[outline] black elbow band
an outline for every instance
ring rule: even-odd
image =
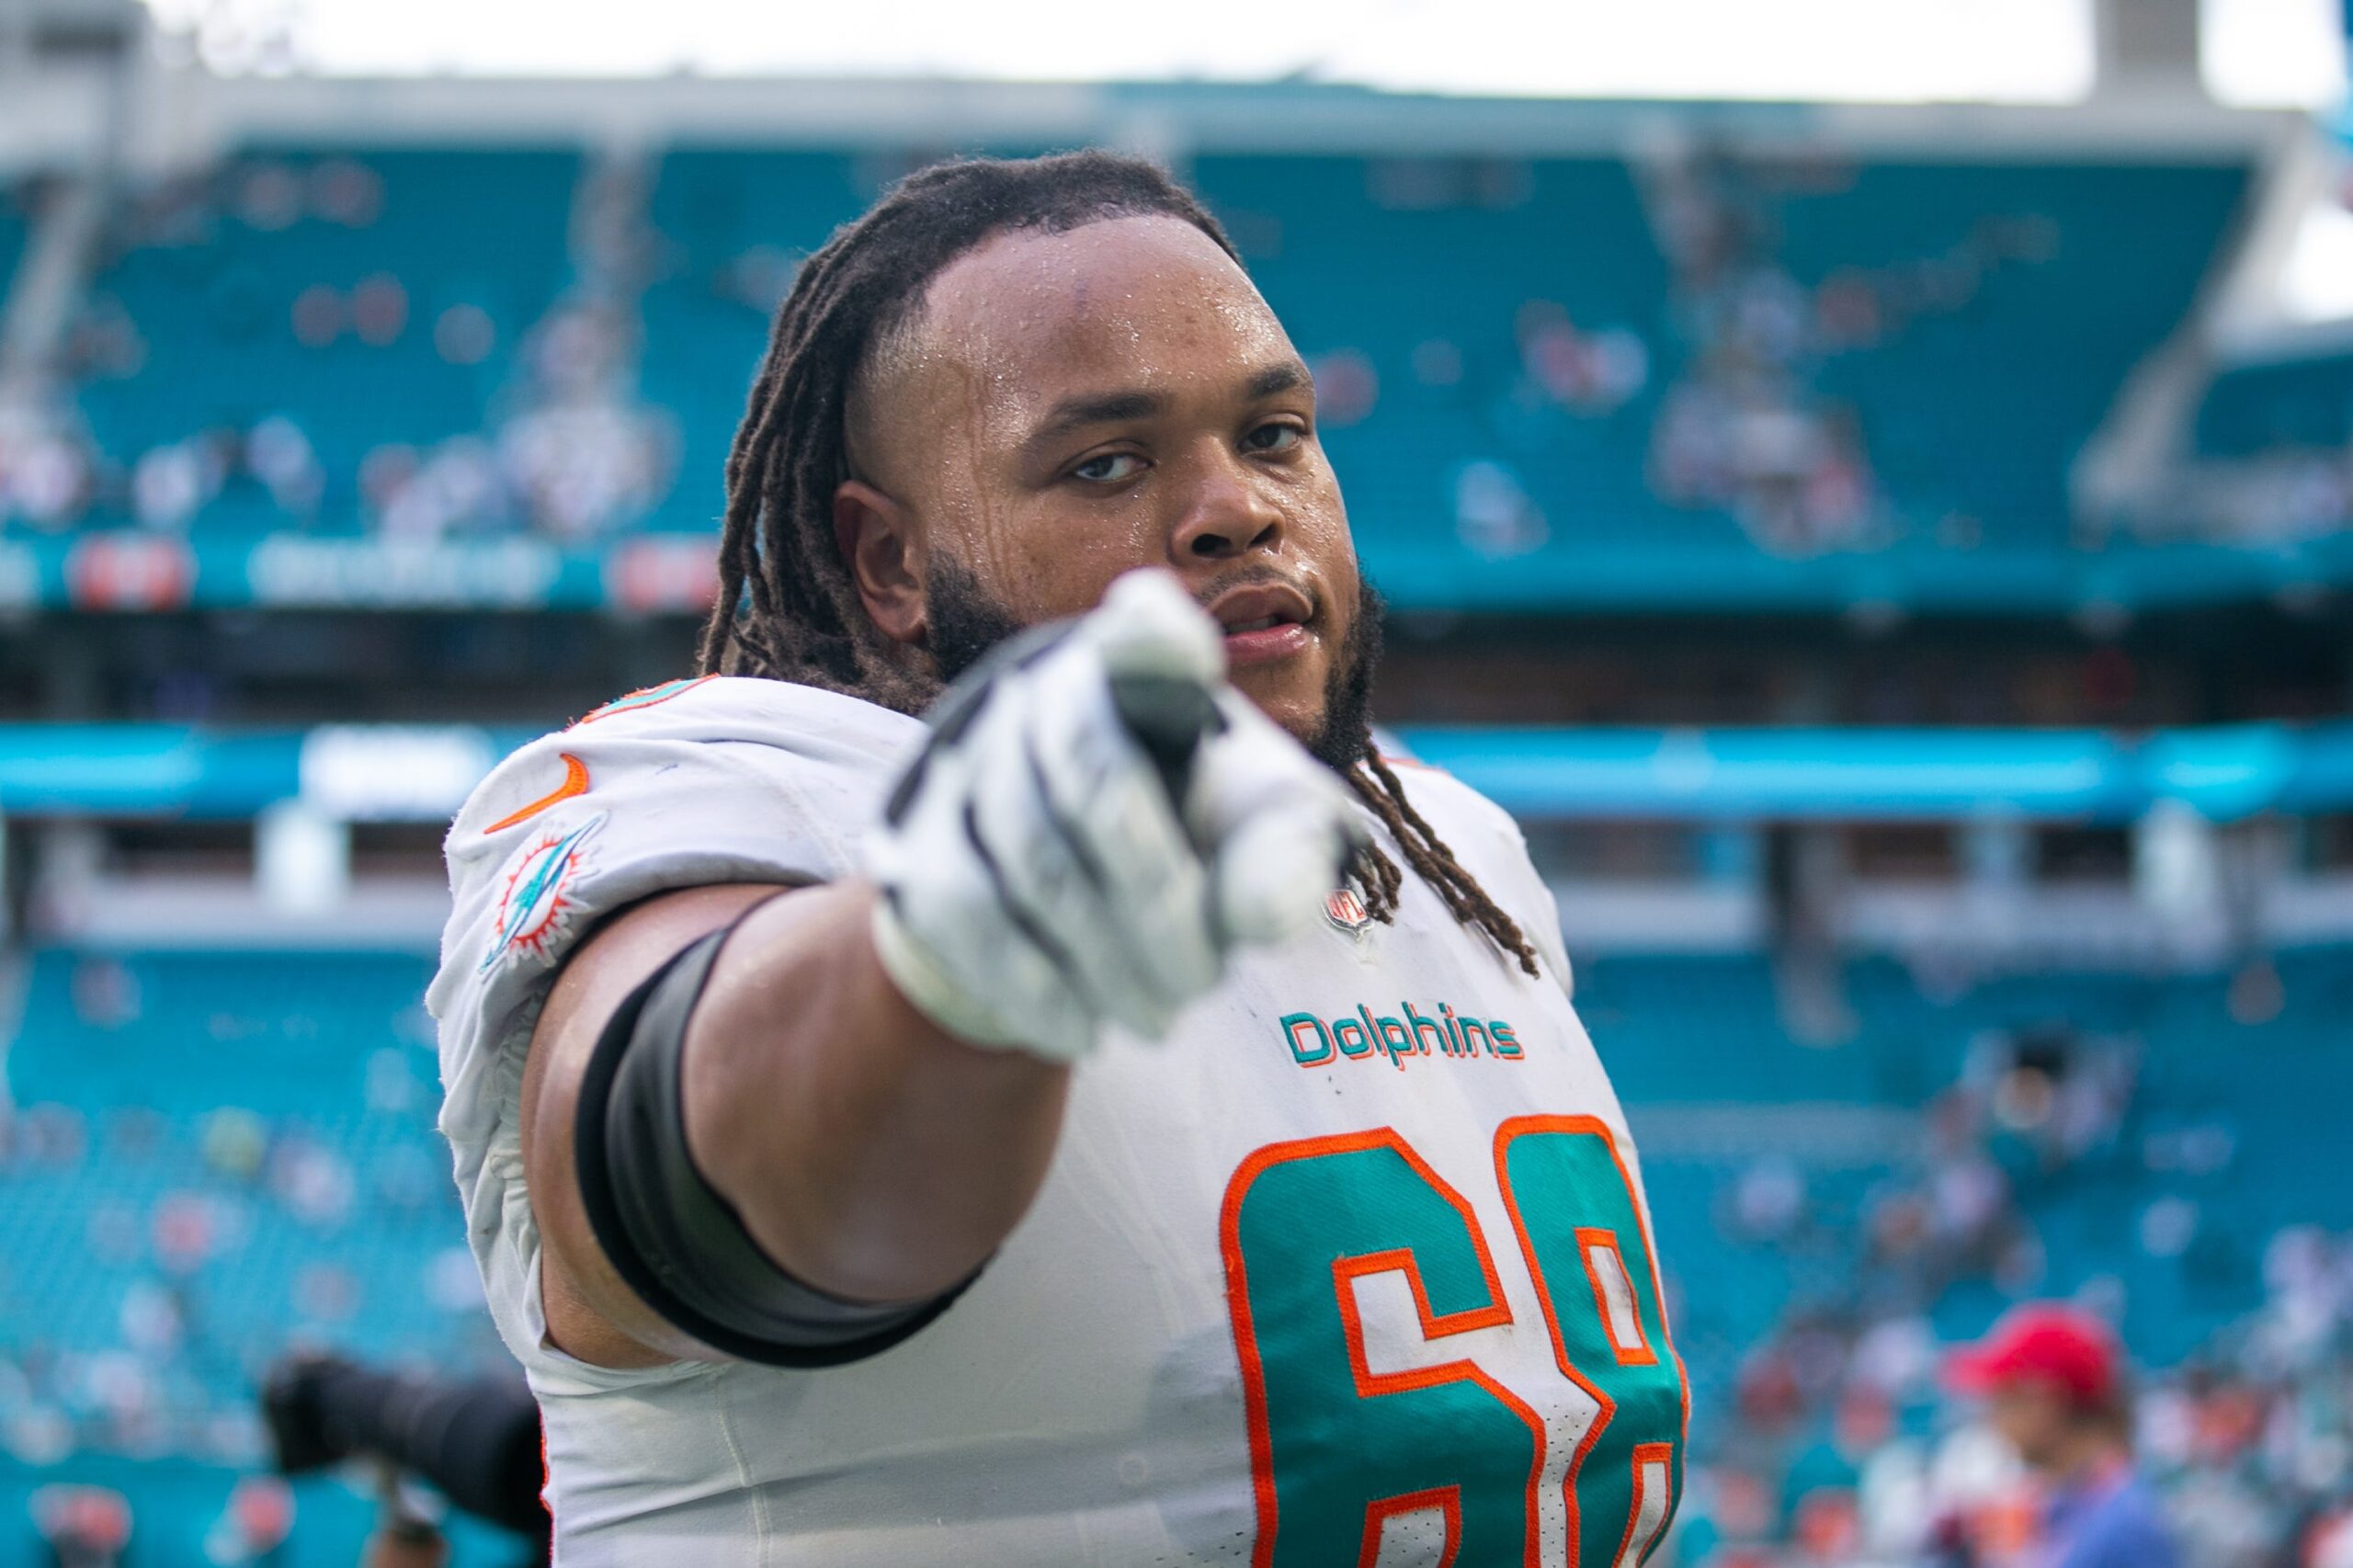
[[[620,1278],[661,1318],[704,1345],[741,1360],[782,1367],[813,1368],[843,1364],[879,1353],[906,1339],[943,1312],[970,1280],[935,1298],[906,1303],[873,1304],[847,1301],[801,1283],[773,1261],[751,1237],[733,1206],[710,1185],[692,1161],[686,1136],[681,1071],[687,1024],[731,927],[710,934],[684,949],[633,992],[608,1019],[581,1083],[574,1132],[575,1175],[590,1227]]]

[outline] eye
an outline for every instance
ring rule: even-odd
[[[1132,453],[1104,453],[1089,459],[1071,470],[1074,477],[1097,483],[1116,483],[1133,477],[1142,468],[1143,460]]]
[[[1277,453],[1289,450],[1295,447],[1303,437],[1304,432],[1296,425],[1289,422],[1270,422],[1254,428],[1245,437],[1244,445],[1250,452]]]

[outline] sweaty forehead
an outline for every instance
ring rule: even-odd
[[[1060,233],[1021,231],[1000,234],[953,262],[930,283],[921,309],[878,355],[869,391],[879,403],[949,397],[995,424],[1029,417],[1069,393],[1127,390],[1186,391],[1189,383],[1220,386],[1293,354],[1281,327],[1245,275],[1205,233],[1179,219],[1154,215],[1109,219]]]

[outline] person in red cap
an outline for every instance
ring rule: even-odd
[[[2040,1568],[2177,1568],[2179,1556],[2156,1498],[2138,1475],[2133,1460],[2131,1403],[2118,1347],[2105,1324],[2086,1312],[2057,1304],[2029,1304],[2006,1314],[1982,1342],[1954,1353],[1946,1365],[1948,1385],[1984,1398],[1990,1423],[2045,1487]]]

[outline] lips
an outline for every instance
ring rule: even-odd
[[[1233,588],[1215,598],[1205,608],[1228,637],[1265,631],[1280,626],[1302,624],[1313,617],[1313,605],[1302,591],[1286,583],[1262,583]]]
[[[1306,593],[1288,583],[1273,582],[1239,586],[1217,597],[1206,608],[1222,630],[1229,668],[1235,671],[1288,658],[1307,649],[1312,638],[1304,624],[1313,618],[1315,607]]]

